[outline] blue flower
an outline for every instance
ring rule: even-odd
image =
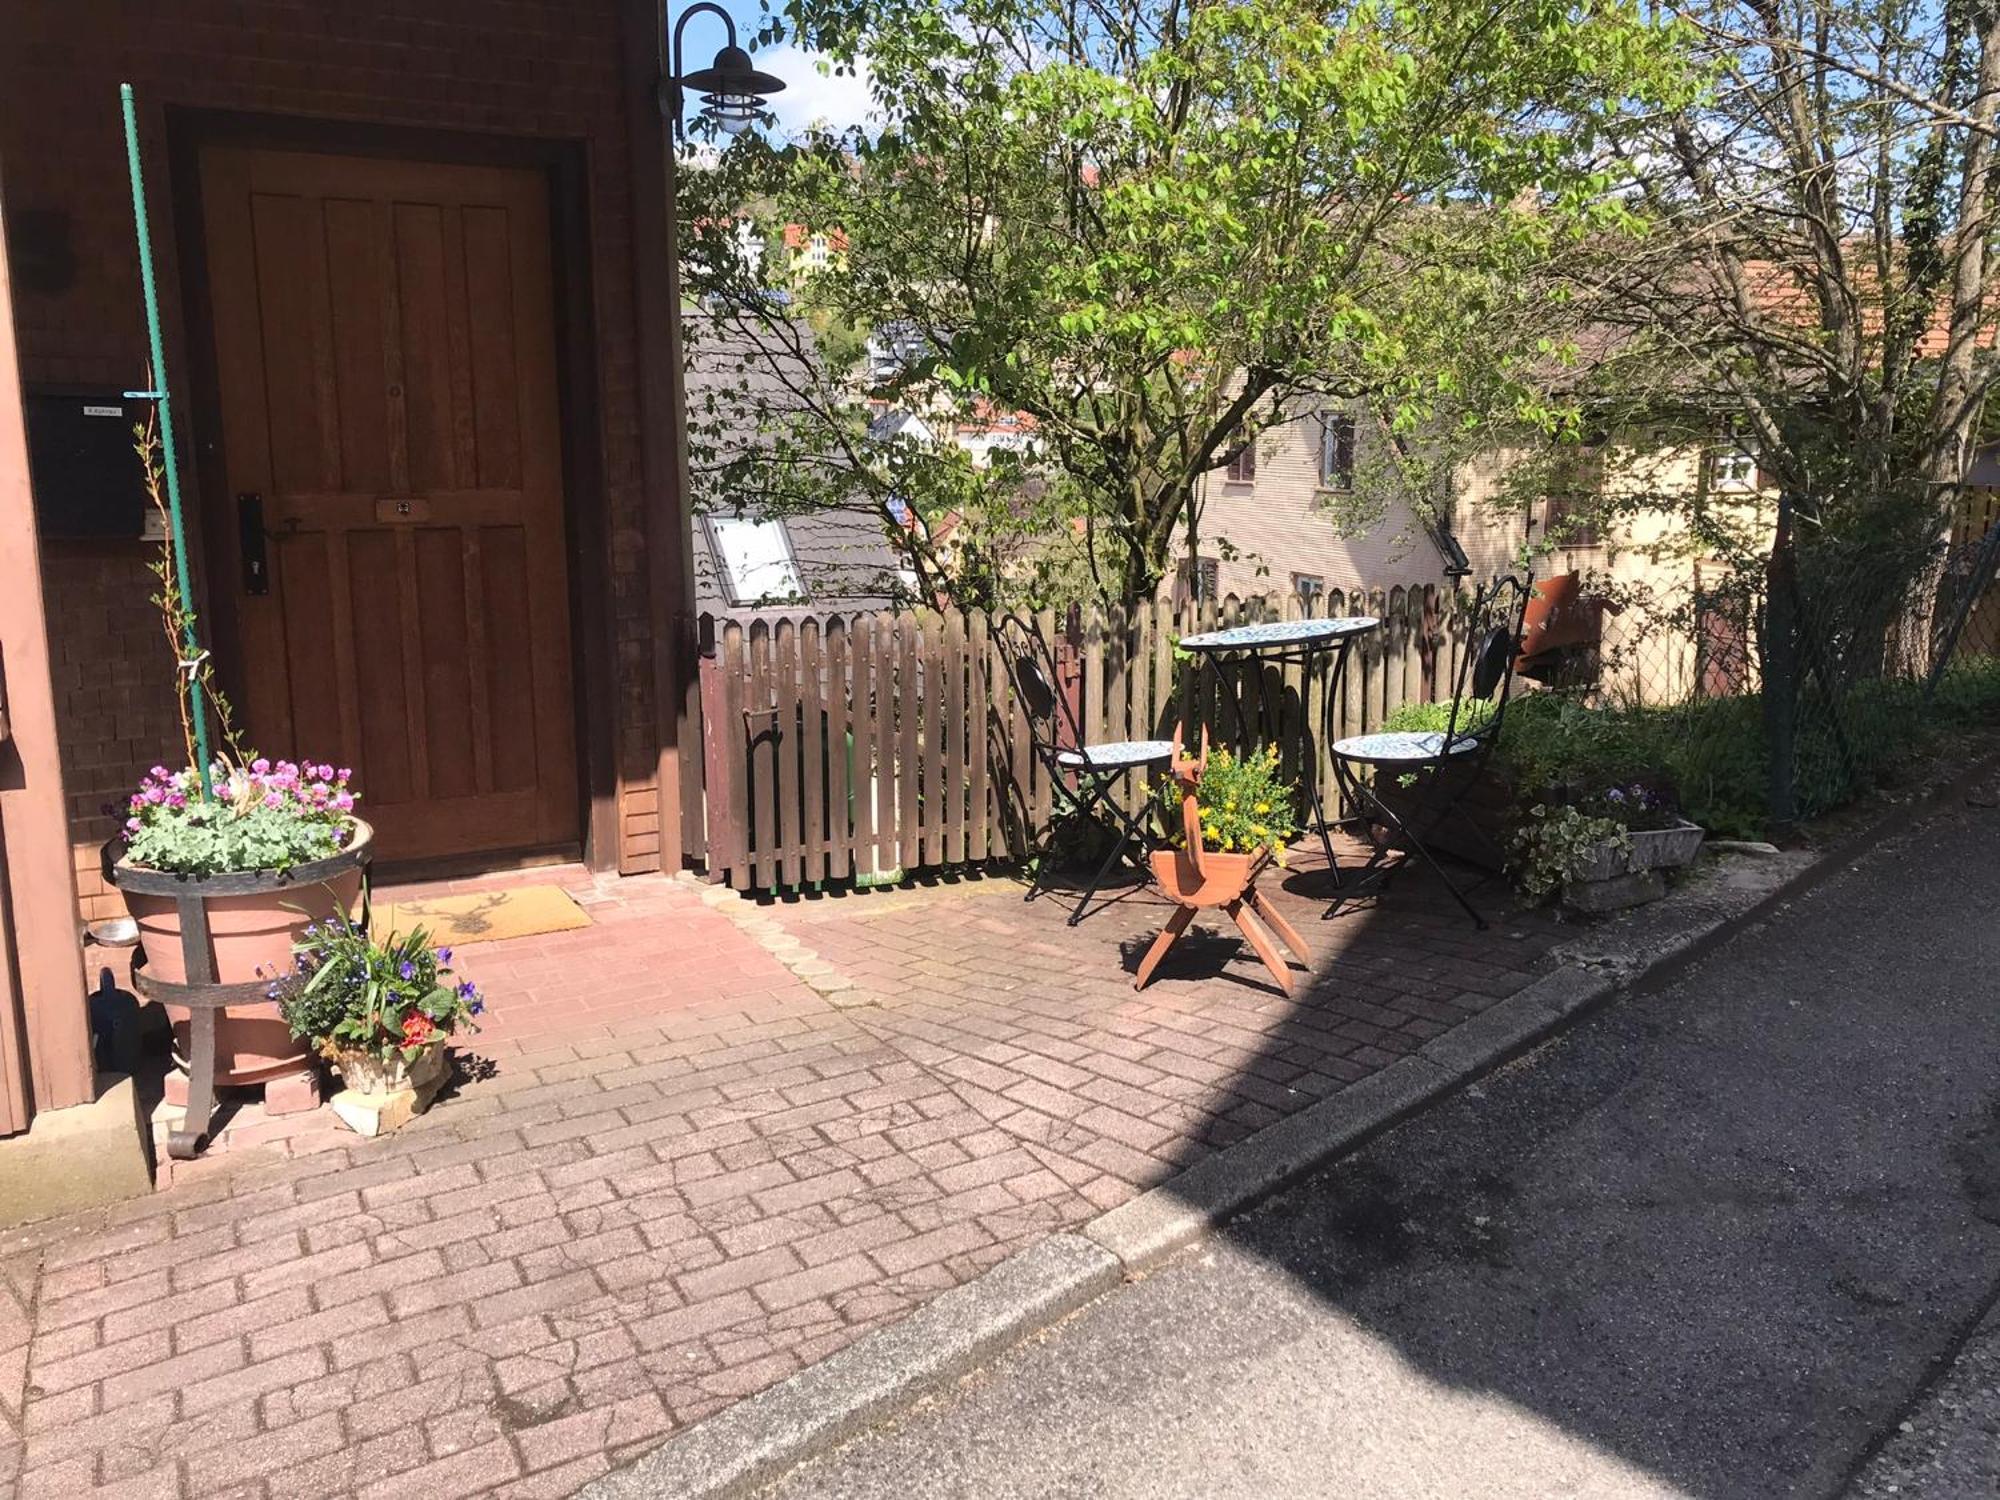
[[[406,959],[399,966],[399,974],[402,979],[406,980],[413,979],[415,972],[414,964]]]
[[[482,1014],[485,1007],[482,1000],[474,999],[469,1008],[469,1014],[476,1016]]]
[[[452,960],[452,949],[449,947],[443,947],[437,950],[437,957],[439,962],[443,964],[450,964]]]

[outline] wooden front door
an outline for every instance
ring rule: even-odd
[[[233,555],[212,586],[234,590],[247,738],[265,754],[352,766],[382,858],[426,858],[573,844],[579,825],[547,183],[533,171],[210,146],[201,152],[201,189],[228,495]]]

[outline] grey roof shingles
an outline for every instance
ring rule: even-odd
[[[829,503],[823,510],[783,516],[809,607],[831,611],[884,609],[898,599],[900,559],[884,533],[884,521],[871,502],[859,496]],[[750,335],[721,326],[714,318],[691,316],[686,393],[691,413],[706,413],[712,396],[725,438],[740,431],[745,444],[760,442],[754,430],[757,410],[781,409],[792,397],[781,370],[756,353]],[[699,515],[692,516],[696,608],[704,613],[743,609],[728,598],[707,528]],[[811,329],[797,326],[804,359],[814,358]],[[744,502],[745,515],[759,514],[755,501]]]

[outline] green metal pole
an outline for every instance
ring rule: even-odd
[[[155,401],[158,415],[177,585],[187,617],[183,660],[176,669],[189,674],[188,690],[202,795],[206,799],[213,796],[206,710],[198,678],[201,653],[192,614],[193,595],[177,468],[177,453],[141,167],[134,95],[131,85],[121,83],[120,94],[150,351],[153,390],[144,394]]]

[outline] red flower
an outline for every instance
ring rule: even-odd
[[[407,1046],[418,1046],[429,1042],[437,1034],[438,1028],[429,1018],[416,1011],[405,1018],[402,1028],[403,1043]]]

